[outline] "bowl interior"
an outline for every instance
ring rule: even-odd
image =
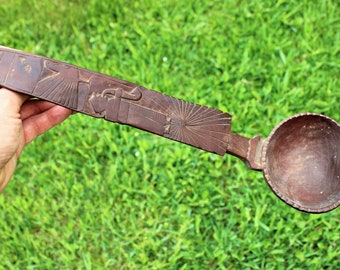
[[[269,185],[278,196],[287,203],[300,210],[314,213],[330,211],[340,205],[340,125],[331,119],[322,115],[314,114],[301,114],[288,119],[275,128],[267,140],[267,144],[264,151],[264,175]]]

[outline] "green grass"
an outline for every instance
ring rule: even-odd
[[[248,170],[242,162],[231,156],[223,158],[134,129],[79,115],[73,115],[70,119],[36,140],[26,148],[20,160],[15,176],[0,197],[0,269],[340,269],[340,209],[321,215],[306,214],[288,207],[271,192],[260,173]],[[248,136],[259,134],[266,137],[275,125],[290,115],[307,111],[325,114],[339,121],[340,102],[340,18],[338,1],[166,1],[160,0],[130,1],[54,1],[0,0],[0,45],[48,56],[140,84],[146,87],[193,102],[218,108],[233,114],[233,131]]]

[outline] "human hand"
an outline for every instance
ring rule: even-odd
[[[24,147],[38,136],[42,134],[54,126],[65,120],[73,111],[62,107],[42,100],[30,100],[28,96],[11,91],[4,88],[0,88],[0,191],[2,191],[13,175],[17,161]]]

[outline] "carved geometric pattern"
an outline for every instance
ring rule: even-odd
[[[36,87],[33,93],[41,97],[59,104],[64,105],[72,109],[76,109],[78,102],[78,94],[79,72],[76,68],[71,68],[65,65],[55,64],[49,61],[45,61],[43,70],[42,79],[38,82]]]
[[[191,103],[178,99],[163,95],[158,98],[153,98],[150,104],[153,109],[157,111],[157,109],[166,114],[168,118],[168,122],[165,131],[164,137],[165,137],[191,145],[210,151],[216,152],[223,155],[225,154],[227,145],[227,135],[230,129],[230,125],[231,119],[230,115],[219,110]]]
[[[134,84],[105,75],[83,69],[78,67],[54,60],[9,49],[4,49],[0,45],[0,53],[5,53],[2,57],[2,63],[7,55],[11,60],[13,55],[16,60],[4,65],[0,75],[7,75],[6,80],[3,84],[11,89],[31,95],[95,117],[103,117],[107,120],[129,125],[211,152],[224,155],[227,149],[230,132],[230,125],[231,119],[230,115],[219,110],[186,102]]]

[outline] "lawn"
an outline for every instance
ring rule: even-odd
[[[26,148],[21,157],[14,178],[0,196],[0,269],[340,269],[340,208],[324,214],[309,214],[295,210],[278,199],[265,182],[261,172],[251,171],[239,160],[231,156],[221,157],[135,129],[77,114],[37,139]],[[232,114],[232,131],[250,137],[259,134],[265,138],[281,120],[298,113],[307,112],[321,113],[340,121],[340,6],[338,1],[264,1],[184,1],[166,0],[125,1],[121,0],[55,1],[0,0],[0,44],[6,46],[54,58],[142,85],[148,88],[192,102],[217,108]]]

